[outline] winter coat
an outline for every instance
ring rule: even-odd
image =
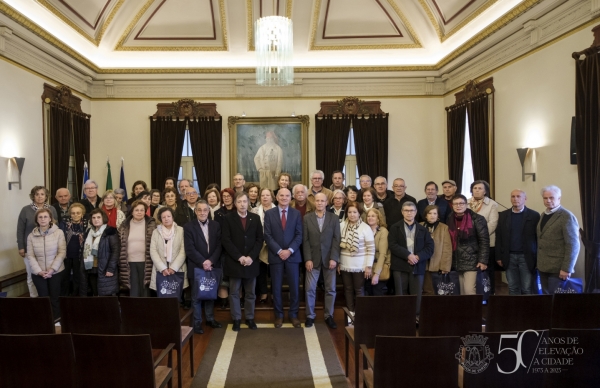
[[[175,235],[173,239],[172,256],[172,261],[168,268],[164,252],[164,241],[158,229],[154,230],[152,235],[150,251],[151,258],[153,262],[153,266],[151,276],[150,288],[156,291],[156,273],[164,270],[170,268],[177,272],[183,272],[185,275],[183,289],[187,288],[189,284],[187,276],[187,269],[184,242],[184,231],[182,227],[177,224],[175,231]]]
[[[80,261],[80,296],[86,296],[88,287],[88,273],[97,273],[98,279],[98,296],[107,296],[119,293],[119,279],[117,271],[119,256],[120,243],[117,229],[107,226],[102,234],[98,245],[97,268],[93,268],[89,270],[85,269],[83,253],[83,249],[81,250]],[[87,238],[92,229],[88,229],[84,237],[84,242]],[[114,273],[112,277],[107,277],[106,272]]]
[[[456,249],[453,253],[453,266],[458,271],[477,271],[477,263],[488,264],[489,254],[489,235],[487,227],[487,222],[484,217],[477,214],[469,209],[465,211],[471,213],[474,233],[470,234],[468,239],[464,240],[459,238]],[[451,217],[455,216],[452,213]]]
[[[27,255],[31,268],[32,274],[36,275],[42,271],[46,271],[53,269],[55,274],[65,269],[63,262],[66,254],[66,244],[64,234],[56,225],[52,225],[47,234],[40,233],[39,228],[34,228],[27,238]]]
[[[129,264],[127,258],[128,240],[130,229],[130,224],[133,217],[130,216],[122,223],[118,230],[120,240],[119,273],[119,280],[122,287],[126,289],[130,289],[130,273]],[[151,238],[156,226],[155,220],[151,217],[145,215],[146,238],[145,261],[144,282],[145,286],[150,284],[153,264],[150,254]]]

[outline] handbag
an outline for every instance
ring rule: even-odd
[[[478,269],[477,273],[476,284],[476,293],[483,295],[483,302],[487,302],[491,293],[491,280],[487,271],[482,271]]]
[[[434,292],[438,295],[446,296],[451,295],[460,295],[460,286],[458,274],[455,270],[445,274],[441,274],[440,272],[435,272],[431,273]]]
[[[579,278],[568,278],[564,281],[559,278],[553,277],[548,277],[548,289],[550,294],[569,293],[576,293],[578,294],[583,293],[583,280]]]
[[[382,269],[379,276],[379,280],[382,281],[387,281],[390,277],[391,273],[390,268],[391,264],[389,263],[384,263],[382,267]]]
[[[179,298],[183,289],[185,273],[183,272],[175,272],[174,274],[165,276],[161,272],[157,271],[156,276],[156,288],[158,297],[175,297]]]
[[[214,268],[210,271],[205,271],[204,269],[196,267],[194,270],[194,287],[197,287],[196,292],[196,300],[216,300],[218,295],[218,289],[222,276],[222,269],[218,268]]]

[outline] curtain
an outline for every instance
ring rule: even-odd
[[[475,180],[484,180],[490,183],[489,148],[489,120],[488,96],[485,94],[475,97],[475,98],[467,103],[468,120],[472,162],[473,168],[473,172]]]
[[[576,59],[576,148],[582,220],[582,228],[580,232],[585,249],[585,261],[586,291],[590,292],[600,288],[598,284],[600,272],[600,136],[600,54],[595,50],[587,50],[585,60]]]
[[[181,163],[182,153],[186,127],[186,121],[178,119],[174,120],[170,117],[156,117],[155,119],[151,117],[150,120],[151,160],[151,183],[152,187],[162,189],[165,179],[170,176],[177,177]]]
[[[87,161],[89,169],[90,165],[90,119],[85,116],[73,114],[73,137],[74,145],[75,167],[74,181],[75,185],[75,193],[72,194],[74,198],[78,198],[81,194],[83,187],[82,188],[84,169],[84,162]]]
[[[351,122],[351,117],[347,115],[336,116],[332,115],[328,115],[321,117],[315,115],[316,130],[315,134],[316,156],[316,168],[323,171],[325,176],[324,182],[324,186],[328,187],[332,184],[331,177],[333,171],[342,170],[345,164],[346,152]]]
[[[461,192],[463,174],[464,160],[465,125],[466,123],[466,105],[461,104],[459,105],[454,105],[446,108],[447,114],[447,134],[448,156],[448,173],[449,179],[454,180],[457,185],[457,193]]]
[[[189,120],[190,139],[194,164],[196,172],[201,196],[209,184],[221,182],[221,163],[222,141],[222,120],[217,120],[213,117],[202,117]]]
[[[72,116],[70,112],[55,105],[51,105],[50,110],[49,144],[50,162],[50,192],[52,197],[59,188],[67,187],[68,182],[69,160],[70,156],[71,134],[71,120]]]
[[[388,114],[378,114],[366,117],[363,115],[354,119],[353,124],[354,139],[356,146],[356,158],[359,175],[369,175],[373,180],[378,176],[388,177]]]

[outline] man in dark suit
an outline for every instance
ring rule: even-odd
[[[210,209],[206,201],[201,200],[196,204],[195,211],[198,220],[187,223],[184,227],[184,242],[187,259],[188,278],[193,285],[192,294],[192,304],[194,311],[194,332],[198,334],[203,334],[202,324],[202,301],[197,300],[197,294],[199,286],[195,281],[195,268],[199,268],[208,271],[220,267],[220,257],[222,249],[221,240],[221,228],[219,223],[209,219]],[[207,324],[213,328],[221,328],[221,324],[214,319],[214,300],[206,300],[204,303]]]
[[[288,315],[294,327],[300,328],[301,324],[297,316],[299,308],[299,265],[302,261],[300,253],[300,247],[302,243],[302,224],[301,215],[299,211],[289,206],[291,199],[291,193],[289,189],[284,188],[279,190],[277,196],[278,206],[265,212],[264,221],[264,238],[269,250],[268,258],[272,283],[272,288],[275,316],[274,327],[281,328],[283,321],[283,311],[281,290],[284,276],[286,277],[289,285],[290,299],[290,307]]]
[[[438,186],[434,181],[430,181],[426,183],[425,190],[426,198],[420,200],[417,204],[417,222],[421,222],[425,221],[425,217],[423,213],[426,207],[430,205],[434,205],[438,206],[438,216],[440,221],[444,223],[451,211],[449,206],[445,199],[438,197]]]
[[[305,289],[306,293],[306,317],[305,327],[312,327],[316,316],[315,311],[316,287],[321,271],[323,272],[325,291],[324,313],[325,321],[330,328],[335,329],[337,326],[333,319],[334,307],[336,292],[336,267],[339,262],[340,246],[340,226],[339,219],[335,214],[326,211],[327,203],[327,195],[318,192],[315,196],[316,211],[305,215],[303,223],[303,248],[306,271]]]
[[[537,241],[536,230],[540,217],[539,213],[524,206],[527,198],[524,191],[516,189],[511,192],[511,200],[512,208],[499,213],[499,219],[496,231],[496,257],[498,264],[505,269],[510,295],[517,295],[534,293],[534,271],[536,267],[537,255]]]
[[[243,283],[245,293],[245,300],[244,305],[246,324],[251,330],[256,330],[257,326],[254,320],[256,278],[260,271],[260,263],[258,257],[263,244],[263,230],[259,215],[248,212],[249,201],[248,194],[244,191],[236,193],[234,200],[237,211],[227,214],[224,220],[222,234],[223,247],[226,253],[223,264],[224,275],[229,276],[229,294],[231,310],[231,314],[233,321],[233,331],[239,331],[241,322],[240,291]]]

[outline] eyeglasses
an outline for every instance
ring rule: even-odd
[[[415,212],[418,210],[414,209],[403,209],[402,212]]]
[[[460,202],[456,203],[453,203],[453,206],[465,206],[466,204],[466,202]]]

